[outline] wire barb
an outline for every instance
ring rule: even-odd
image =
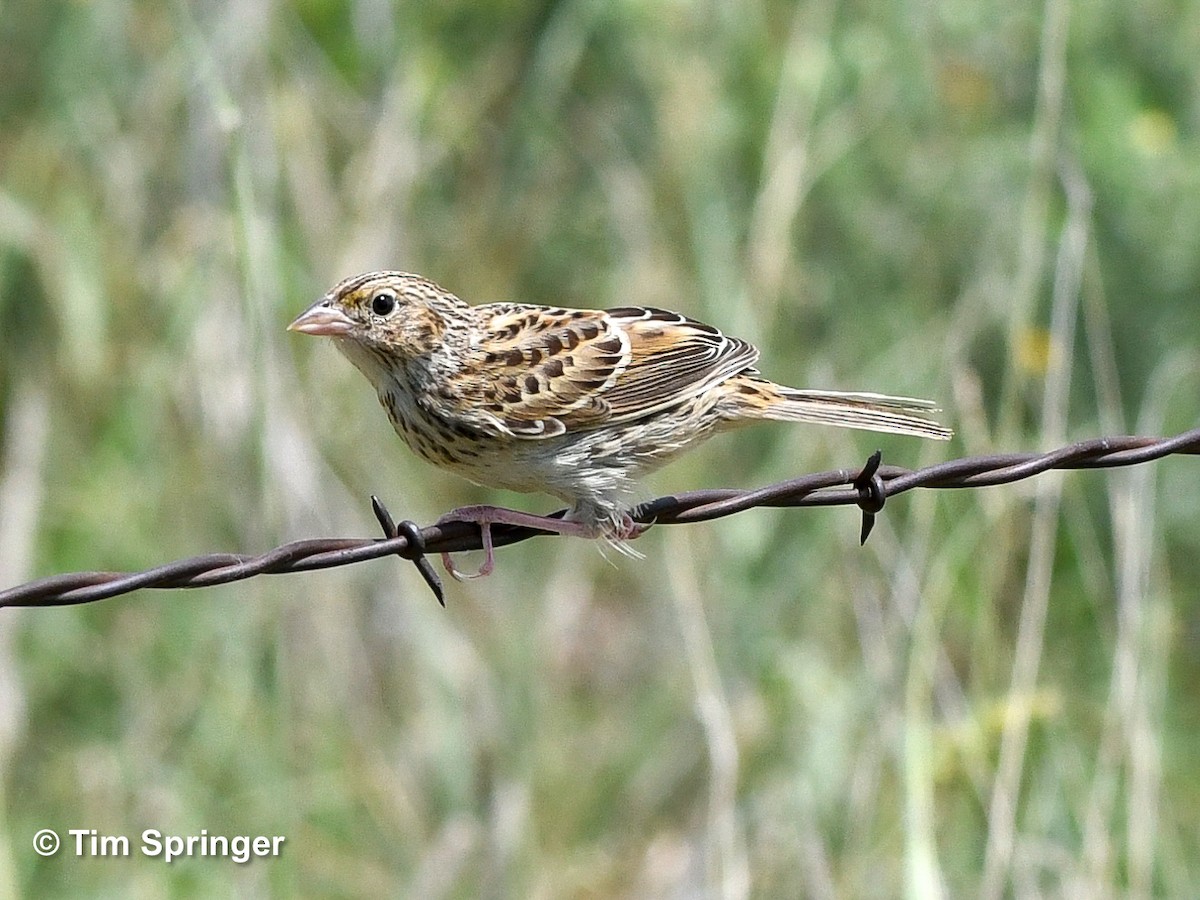
[[[864,513],[860,541],[865,541],[886,499],[916,488],[956,489],[1008,484],[1052,470],[1111,468],[1141,464],[1172,455],[1200,455],[1199,428],[1168,438],[1124,436],[1087,439],[1044,453],[1016,453],[958,458],[917,470],[882,465],[878,451],[857,471],[843,469],[807,475],[752,490],[710,489],[667,495],[633,509],[631,517],[638,524],[687,524],[720,518],[757,507],[780,507],[857,505]],[[445,606],[443,585],[425,554],[483,549],[479,529],[473,523],[449,521],[423,529],[408,520],[396,525],[384,505],[374,496],[371,503],[384,534],[384,538],[336,538],[294,541],[257,556],[217,553],[174,561],[138,573],[82,572],[50,576],[0,591],[0,608],[76,605],[98,601],[145,588],[197,588],[229,583],[261,575],[292,573],[335,567],[395,555],[412,561],[441,604]],[[528,526],[498,525],[493,528],[493,545],[501,548],[548,532]],[[564,509],[550,515],[561,518]]]
[[[396,555],[413,562],[419,573],[434,594],[440,605],[446,607],[443,583],[425,554],[425,540],[421,528],[412,520],[405,520],[397,525],[383,502],[373,494],[371,500],[373,511],[384,533],[385,539],[406,538],[406,545],[404,549],[396,551]]]
[[[852,484],[857,493],[857,504],[862,512],[862,520],[860,532],[860,547],[865,544],[874,526],[877,514],[883,509],[886,499],[886,487],[882,478],[878,473],[882,457],[882,450],[877,449],[868,459]]]

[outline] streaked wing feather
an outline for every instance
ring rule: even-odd
[[[753,366],[759,355],[757,349],[745,341],[727,336],[714,327],[666,310],[637,307],[612,309],[605,311],[630,338],[631,362],[604,395],[612,410],[610,421],[623,421],[651,414],[698,395],[713,385]]]
[[[487,430],[520,438],[540,439],[579,429],[631,420],[660,411],[699,394],[712,385],[752,366],[759,355],[753,346],[679,314],[652,308],[628,307],[606,310],[572,310],[505,304],[478,308],[485,320],[484,334],[475,350],[481,375],[467,389],[471,400],[490,412]]]

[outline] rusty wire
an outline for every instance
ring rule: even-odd
[[[972,488],[1016,482],[1053,469],[1115,468],[1148,462],[1173,454],[1200,455],[1200,428],[1169,438],[1125,436],[1083,440],[1046,453],[1013,453],[959,458],[915,470],[881,465],[878,451],[858,470],[841,469],[802,476],[753,490],[709,489],[664,496],[638,506],[631,514],[635,522],[650,525],[685,524],[712,520],[757,507],[858,505],[863,513],[860,541],[865,542],[876,516],[888,498],[915,488]],[[425,554],[482,549],[481,535],[477,524],[453,521],[422,528],[409,520],[396,524],[381,502],[372,496],[372,504],[385,536],[381,538],[337,538],[294,541],[259,555],[215,553],[178,560],[137,573],[81,572],[51,576],[0,591],[0,607],[37,607],[85,604],[146,588],[197,588],[229,583],[264,574],[294,573],[336,567],[392,555],[413,561],[438,600],[444,605],[443,585]],[[497,547],[552,533],[525,526],[493,525],[493,544]],[[547,518],[562,517],[564,509]]]

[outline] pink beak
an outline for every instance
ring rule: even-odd
[[[327,300],[322,299],[301,314],[288,326],[288,330],[311,335],[326,336],[342,336],[352,331],[355,326],[353,320],[338,308],[329,306]]]

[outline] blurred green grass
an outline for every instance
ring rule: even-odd
[[[765,427],[722,438],[654,477],[646,493],[718,485],[747,486],[860,460],[878,444],[893,463],[917,465],[956,452],[1032,449],[1103,432],[1167,432],[1195,426],[1200,325],[1200,123],[1197,112],[1200,6],[1174,3],[924,4],[384,3],[22,3],[0,6],[0,585],[73,569],[137,568],[207,550],[259,550],[296,537],[373,533],[367,495],[420,522],[487,494],[419,463],[395,440],[363,379],[330,350],[282,331],[292,316],[344,274],[380,266],[421,271],[466,298],[594,306],[640,303],[673,307],[758,342],[767,375],[796,384],[938,397],[959,434],[951,448],[808,428]],[[1184,896],[1199,879],[1200,771],[1198,493],[1191,461],[1180,457],[1135,472],[1079,473],[1007,488],[896,501],[863,551],[853,511],[762,511],[642,538],[646,560],[606,559],[584,542],[543,540],[504,550],[493,578],[451,590],[443,612],[409,568],[390,562],[183,594],[140,594],[85,608],[5,613],[0,639],[0,896],[280,894],[442,896]],[[29,844],[40,827],[287,835],[283,857],[267,862],[38,859]],[[553,500],[497,494],[490,498],[541,511]]]

